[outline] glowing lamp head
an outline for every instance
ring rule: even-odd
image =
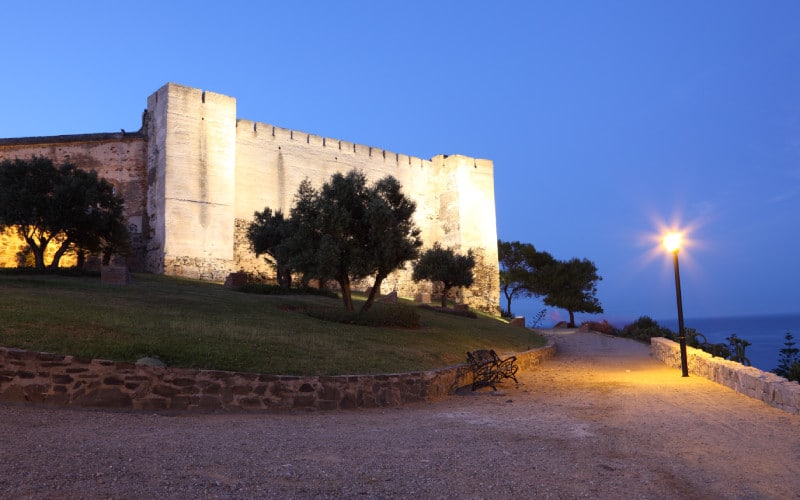
[[[663,239],[663,243],[665,248],[671,253],[676,253],[680,248],[682,240],[682,234],[677,232],[671,232],[666,235]]]

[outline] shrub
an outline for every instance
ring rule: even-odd
[[[729,341],[730,349],[730,353],[728,357],[729,360],[741,363],[747,366],[751,366],[751,363],[746,356],[746,348],[752,344],[745,339],[739,338],[735,333],[725,339]]]
[[[588,330],[605,334],[614,335],[618,335],[620,331],[606,320],[602,320],[601,322],[593,321],[587,321],[582,323],[581,327],[586,327]]]
[[[417,306],[424,309],[430,310],[441,313],[448,314],[465,317],[473,319],[477,319],[477,314],[467,309],[454,308],[452,309],[444,307],[439,307],[426,304],[424,304]]]
[[[546,315],[547,310],[545,309],[541,309],[543,310],[540,310],[529,324],[528,328],[534,329],[539,327],[539,326],[545,317]]]
[[[377,327],[389,327],[416,328],[420,327],[420,316],[414,307],[402,304],[375,303],[370,309],[364,312],[353,312],[338,308],[318,307],[305,309],[305,313],[310,316],[322,320],[354,325]]]
[[[786,373],[785,377],[790,381],[795,381],[800,383],[800,361],[796,361],[791,365]]]
[[[25,266],[27,267],[4,268],[0,268],[0,275],[11,276],[15,276],[19,275],[24,276],[29,275],[33,276],[40,275],[52,275],[72,277],[100,277],[100,271],[96,271],[84,269],[79,269],[76,267],[67,267],[47,268],[43,270],[36,269],[35,267]]]
[[[252,283],[248,282],[240,287],[239,291],[247,293],[269,295],[314,295],[327,297],[335,299],[339,297],[337,293],[331,290],[325,289],[320,289],[309,287],[291,288],[287,288],[272,284],[258,283]]]
[[[710,343],[704,335],[693,328],[685,328],[686,340],[688,346],[694,347],[702,350],[710,354],[715,357],[721,357],[727,359],[731,353],[729,346],[724,343]]]
[[[675,333],[665,327],[660,326],[657,322],[648,316],[640,316],[635,322],[625,326],[619,333],[620,336],[648,342],[653,337],[665,337],[674,340],[676,339]]]

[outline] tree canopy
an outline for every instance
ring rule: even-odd
[[[414,266],[412,278],[415,282],[425,280],[441,283],[443,287],[441,300],[442,307],[446,309],[448,292],[454,287],[469,287],[473,282],[473,269],[475,265],[475,257],[470,249],[466,255],[456,253],[453,249],[441,247],[437,241],[434,246],[424,252]]]
[[[102,252],[106,262],[112,253],[124,253],[129,245],[129,236],[123,217],[124,202],[121,197],[117,196],[112,185],[105,180],[98,177],[96,172],[82,170],[70,162],[56,167],[50,159],[36,156],[28,159],[3,160],[0,164],[0,228],[14,227],[29,246],[34,258],[36,268],[42,270],[46,267],[44,256],[50,242],[57,242],[59,246],[49,267],[58,267],[61,257],[69,250],[77,252],[79,267],[82,263],[86,252]]]
[[[533,245],[528,243],[521,243],[517,241],[509,242],[498,240],[498,255],[500,267],[499,277],[501,290],[508,303],[504,314],[511,316],[511,303],[514,298],[541,296],[546,292],[542,280],[543,269],[555,261],[549,253],[537,251]]]
[[[546,305],[566,309],[569,314],[569,325],[575,327],[574,313],[581,312],[594,314],[603,312],[600,302],[596,297],[597,289],[596,283],[603,279],[597,273],[597,269],[594,263],[586,259],[573,258],[567,261],[561,261],[555,260],[550,264],[544,267],[542,271],[542,290],[545,296],[543,301]]]
[[[290,288],[292,283],[292,270],[288,253],[284,243],[292,234],[291,223],[280,210],[274,212],[267,206],[262,212],[254,212],[254,219],[248,227],[247,236],[257,256],[268,255],[272,260],[267,261],[275,268],[277,280],[281,287]]]
[[[370,309],[384,279],[394,270],[402,268],[407,261],[415,258],[422,243],[412,217],[417,206],[402,193],[400,183],[389,175],[368,186],[364,172],[353,170],[345,174],[336,173],[317,191],[306,178],[299,186],[286,228],[290,234],[286,235],[279,234],[270,241],[272,256],[293,270],[303,273],[305,279],[334,280],[339,284],[345,308],[353,311],[351,282],[371,276],[374,277],[374,284],[362,310]],[[256,212],[256,219],[252,225],[254,234],[264,228],[263,234],[274,233],[278,223],[267,214],[268,208],[260,214]]]
[[[422,242],[419,230],[413,222],[413,216],[417,205],[402,194],[400,182],[388,175],[375,183],[371,190],[367,212],[367,237],[365,251],[367,258],[368,270],[376,279],[362,310],[369,309],[384,279],[394,270],[402,268],[406,262],[417,258]]]

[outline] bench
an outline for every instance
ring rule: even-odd
[[[472,389],[473,391],[480,387],[489,386],[496,390],[495,384],[499,383],[503,379],[510,378],[517,382],[517,380],[515,376],[519,368],[515,363],[517,357],[513,356],[504,359],[500,359],[494,350],[476,350],[471,352],[467,352],[467,360],[473,375]]]

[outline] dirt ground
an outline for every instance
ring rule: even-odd
[[[647,345],[597,334],[565,333],[556,335],[559,356],[534,371],[521,374],[519,384],[505,383],[497,390],[462,391],[441,401],[386,409],[306,413],[170,414],[62,409],[0,403],[0,498],[337,498],[342,497],[393,498],[800,498],[800,417],[785,413],[698,377],[681,378],[679,370],[667,368],[650,357]]]

